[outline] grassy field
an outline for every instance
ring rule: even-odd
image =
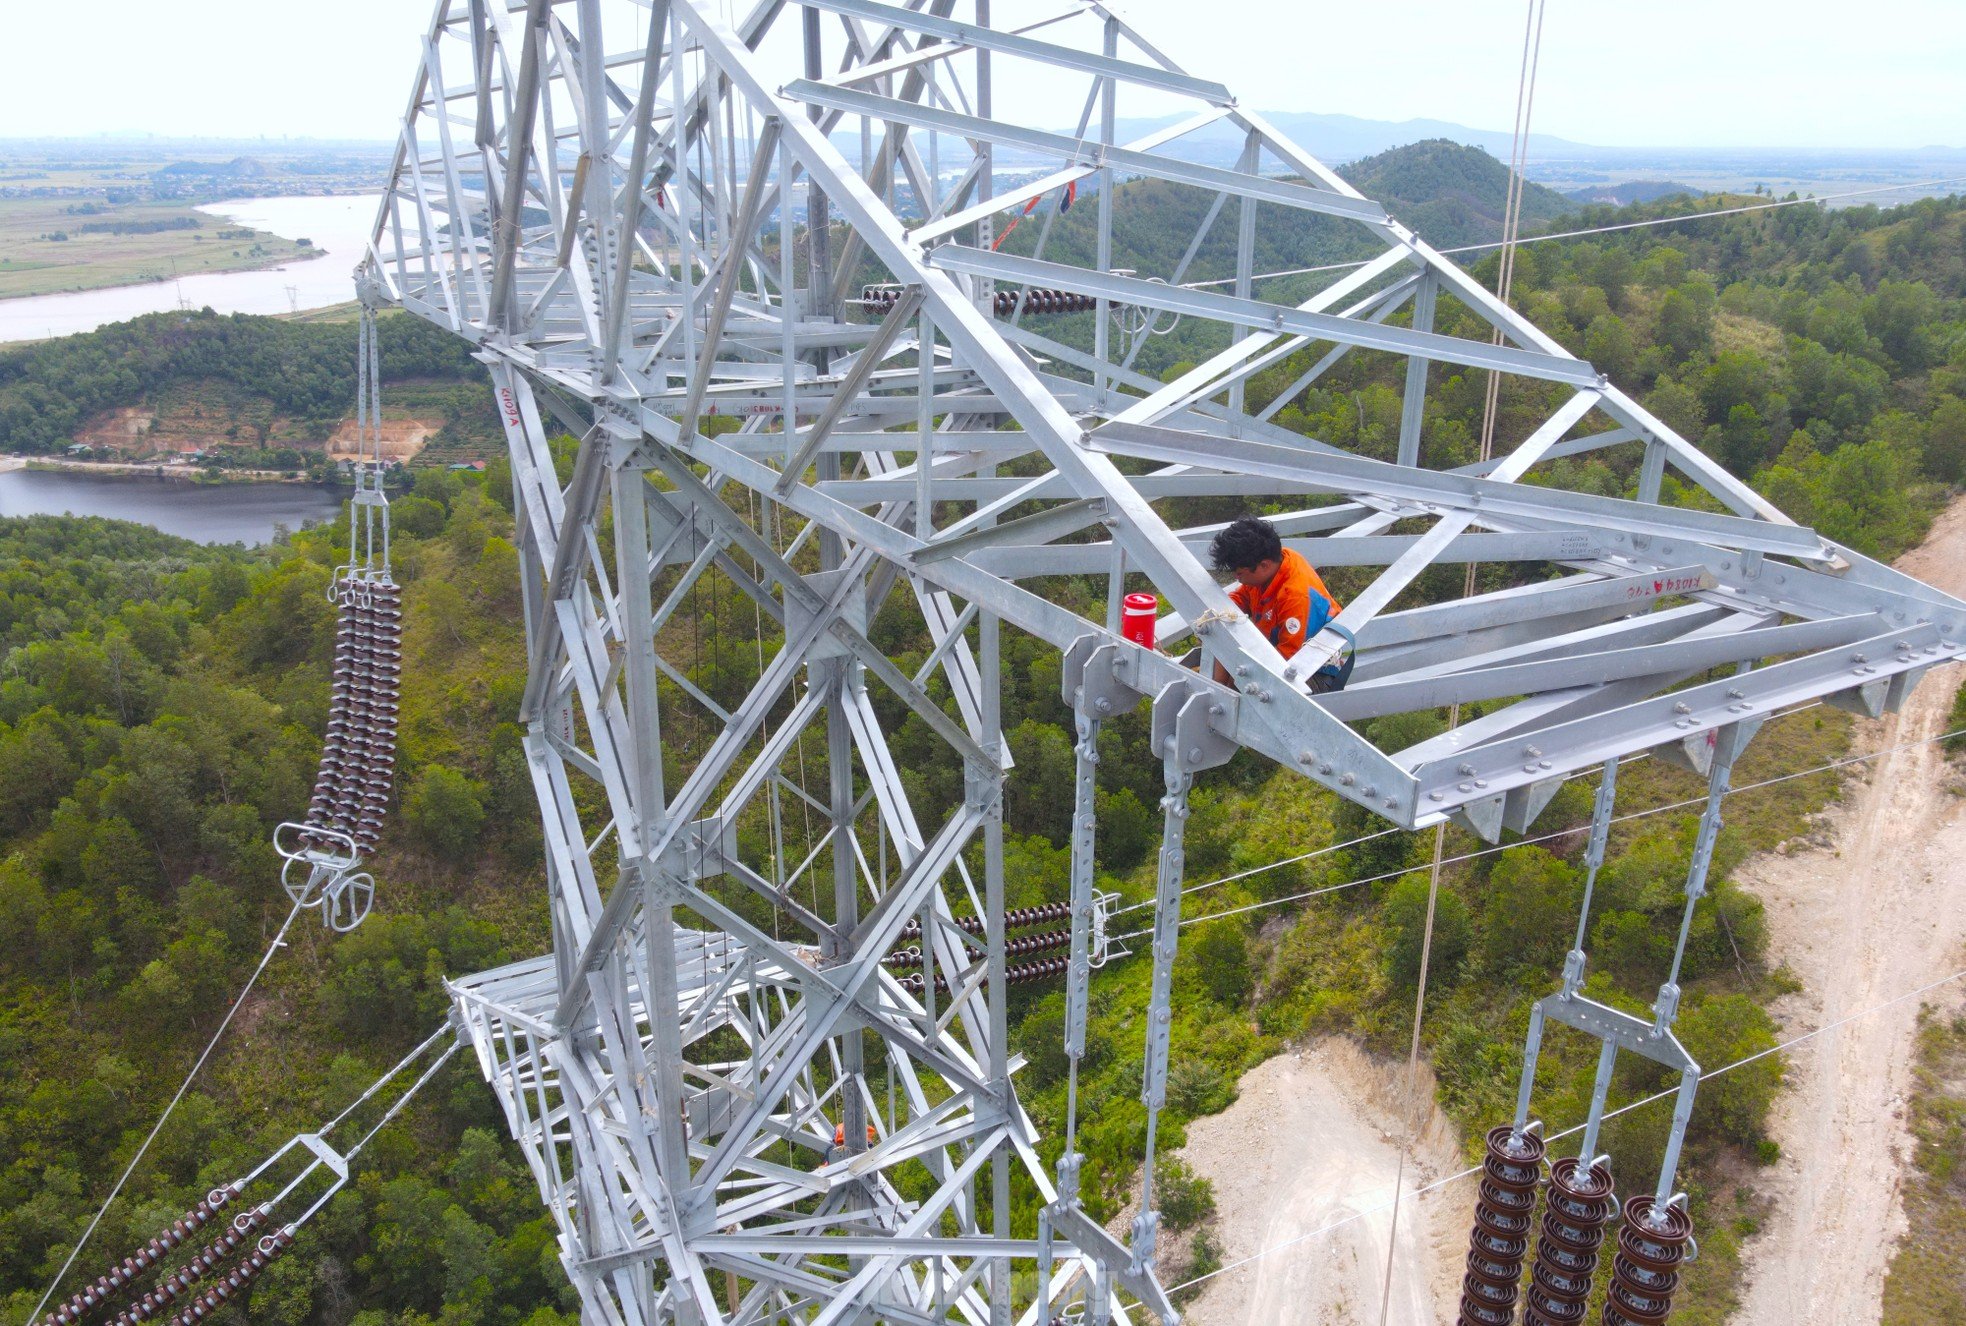
[[[0,298],[65,292],[172,279],[174,275],[240,270],[274,265],[306,251],[290,240],[242,227],[179,202],[112,203],[58,198],[0,199]],[[82,206],[99,209],[88,214],[70,210]],[[164,227],[143,233],[139,228]]]
[[[1907,1178],[1903,1198],[1908,1226],[1885,1282],[1882,1326],[1914,1326],[1966,1320],[1966,1060],[1966,1017],[1938,1015],[1928,1008],[1920,1035],[1914,1092],[1910,1104],[1913,1133],[1916,1139],[1915,1172]]]

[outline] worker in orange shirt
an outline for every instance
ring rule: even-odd
[[[1287,661],[1310,639],[1316,637],[1342,610],[1315,568],[1299,552],[1285,548],[1275,528],[1258,517],[1241,517],[1217,532],[1209,550],[1214,569],[1231,573],[1238,583],[1229,596]],[[1341,664],[1336,658],[1314,674],[1307,685],[1314,694],[1341,689],[1351,672],[1351,649],[1344,649]],[[1222,684],[1234,684],[1220,662],[1215,665],[1215,679]],[[1349,643],[1350,633],[1334,627]]]

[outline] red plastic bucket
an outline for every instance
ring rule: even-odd
[[[1123,599],[1121,619],[1121,634],[1125,639],[1150,649],[1156,648],[1156,632],[1159,604],[1156,595],[1149,593],[1130,593]]]

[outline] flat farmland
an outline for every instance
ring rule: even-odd
[[[243,227],[178,201],[111,203],[95,199],[37,197],[0,199],[0,298],[56,293],[172,279],[174,275],[241,270],[273,265],[305,252],[294,240]]]

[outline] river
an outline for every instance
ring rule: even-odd
[[[200,205],[200,211],[290,239],[309,237],[323,255],[262,270],[186,276],[174,282],[155,282],[70,293],[0,300],[0,343],[32,340],[87,331],[146,313],[208,306],[220,313],[280,314],[346,303],[354,298],[352,273],[361,258],[380,203],[380,194],[347,196],[248,198]]]
[[[278,528],[297,529],[306,521],[333,519],[343,508],[345,497],[337,491],[326,487],[278,482],[202,484],[180,479],[85,474],[70,471],[0,470],[0,517],[52,514],[92,515],[140,522],[170,534],[207,544],[241,543],[254,546],[270,541]]]

